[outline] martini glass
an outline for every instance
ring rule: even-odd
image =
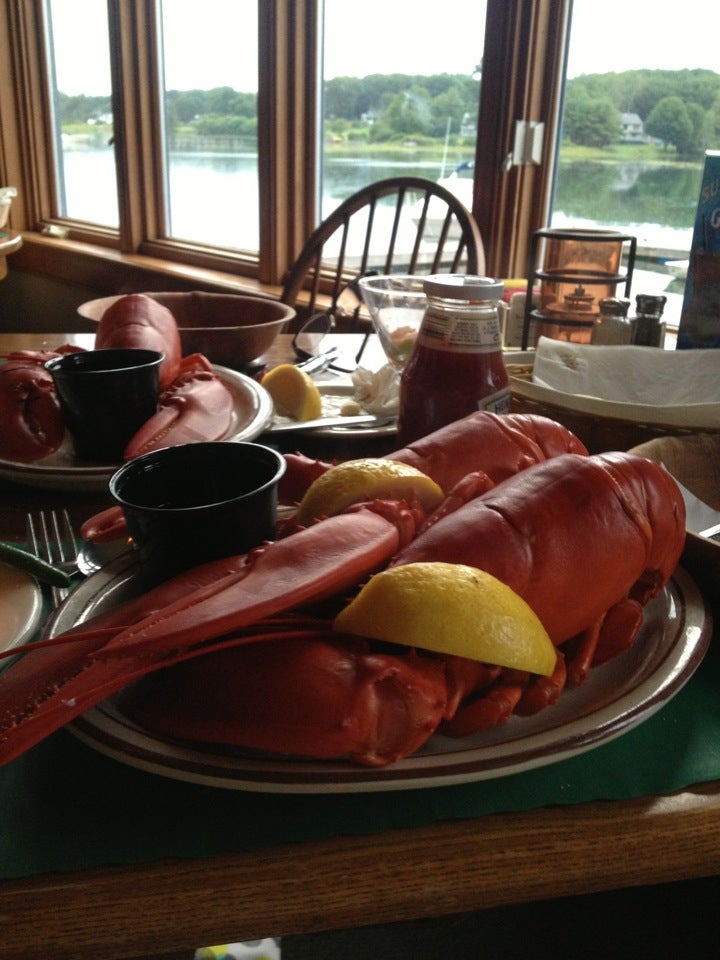
[[[423,287],[423,276],[395,274],[363,277],[358,281],[363,300],[368,311],[389,363],[399,371],[404,367],[411,353],[426,308],[427,300]]]

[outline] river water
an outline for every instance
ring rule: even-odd
[[[696,167],[631,163],[617,164],[561,164],[551,226],[617,229],[637,237],[639,252],[654,251],[662,258],[684,259],[688,256],[702,172],[702,161]],[[170,153],[169,181],[171,237],[233,248],[254,250],[258,249],[258,208],[257,155],[253,152],[213,153],[187,151]],[[63,156],[68,217],[110,225],[118,225],[113,151],[109,148],[66,149]],[[402,151],[395,156],[349,158],[328,157],[325,162],[322,213],[325,217],[345,198],[369,182],[405,173],[436,179],[450,172],[457,158],[443,169],[440,163],[413,161]],[[663,293],[668,296],[667,315],[671,322],[679,319],[684,283],[674,279],[662,265],[638,262],[631,293]]]

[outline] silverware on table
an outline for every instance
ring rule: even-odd
[[[275,422],[265,429],[268,433],[280,433],[313,430],[319,428],[340,427],[344,428],[353,427],[369,428],[385,426],[395,421],[395,416],[364,414],[365,415],[349,416],[323,417],[316,419],[304,421],[281,421]]]
[[[37,514],[28,513],[26,517],[26,536],[30,549],[39,557],[69,575],[78,573],[77,552],[75,535],[67,509],[42,511]],[[51,592],[53,605],[57,606],[67,597],[70,588],[53,586]]]
[[[720,541],[720,524],[716,524],[702,531],[701,530],[699,535],[716,541]]]
[[[338,347],[333,347],[324,352],[301,361],[295,365],[308,374],[322,372],[326,370],[337,357],[340,351]]]

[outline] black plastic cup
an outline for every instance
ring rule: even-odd
[[[254,443],[220,441],[190,443],[153,451],[129,461],[117,470],[109,481],[110,494],[123,510],[133,542],[141,560],[156,573],[169,575],[207,561],[244,553],[268,540],[274,539],[277,511],[277,485],[286,468],[284,457],[273,449]]]
[[[142,349],[105,349],[71,353],[48,361],[44,366],[52,375],[67,429],[70,435],[76,456],[81,459],[99,462],[117,463],[122,460],[125,447],[137,431],[158,410],[159,388],[159,368],[165,356],[160,352]]]

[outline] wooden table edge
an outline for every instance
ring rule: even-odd
[[[31,877],[0,882],[0,920],[3,928],[4,956],[34,960],[46,956],[114,960],[126,957],[148,957],[205,944],[323,931],[420,918],[458,914],[510,904],[709,876],[720,873],[720,782],[712,782],[663,797],[586,803],[440,823],[367,836],[337,838],[201,859],[170,860]]]

